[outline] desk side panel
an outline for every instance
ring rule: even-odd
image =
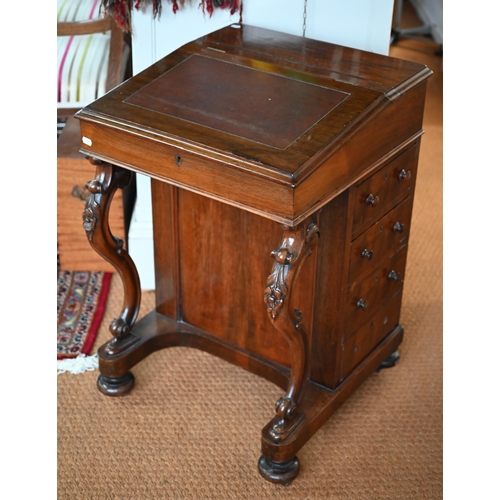
[[[264,297],[267,280],[274,262],[270,252],[281,244],[283,233],[280,225],[256,215],[185,190],[179,190],[178,216],[180,261],[180,296],[183,321],[225,340],[238,347],[243,348],[285,366],[290,366],[289,346],[282,334],[274,327],[268,315]],[[303,324],[310,333],[313,312],[315,255],[307,259],[299,275],[294,291],[294,306],[302,311]]]
[[[178,189],[174,186],[152,178],[151,182],[152,198],[152,207],[154,238],[155,280],[156,311],[175,320],[180,320],[179,249],[178,220],[177,216],[178,200]]]
[[[316,275],[314,314],[314,322],[312,331],[311,354],[311,380],[331,389],[335,388],[340,377],[341,361],[341,347],[343,320],[343,293],[342,289],[345,278],[345,269],[348,264],[347,247],[350,239],[349,196],[349,189],[323,207],[319,215],[320,239],[318,249]]]

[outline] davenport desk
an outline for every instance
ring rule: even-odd
[[[270,481],[287,484],[299,474],[298,451],[372,372],[396,364],[404,330],[399,321],[426,87],[431,71],[423,65],[245,25],[233,25],[191,42],[124,83],[79,112],[82,140],[81,150],[96,167],[96,177],[87,184],[90,194],[83,215],[85,232],[92,247],[116,268],[124,284],[123,309],[109,327],[113,338],[99,349],[98,389],[109,396],[124,396],[135,382],[130,369],[153,352],[171,346],[189,346],[207,351],[278,384],[284,391],[261,435],[262,455],[257,463],[260,473]],[[133,171],[152,178],[152,194],[156,285],[156,309],[137,322],[141,291],[138,273],[121,240],[111,234],[107,218],[113,194],[128,183]]]

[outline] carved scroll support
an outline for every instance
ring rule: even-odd
[[[301,312],[293,308],[292,303],[294,284],[303,264],[318,243],[319,235],[319,230],[314,219],[306,229],[305,224],[292,228],[285,227],[282,244],[270,254],[274,259],[273,269],[268,279],[264,297],[270,319],[277,330],[285,337],[289,344],[291,357],[291,373],[287,393],[276,402],[276,415],[275,420],[269,431],[270,437],[277,441],[285,440],[300,424],[305,418],[297,409],[304,383],[309,373],[309,343],[308,336],[301,322]]]
[[[131,332],[139,311],[141,296],[140,282],[136,267],[129,255],[123,247],[123,241],[112,235],[109,225],[109,210],[113,196],[117,189],[126,187],[131,179],[132,172],[99,160],[90,158],[90,163],[96,166],[96,173],[95,178],[87,183],[87,188],[90,193],[83,214],[83,224],[89,242],[96,252],[113,265],[118,272],[122,280],[124,288],[124,301],[121,314],[110,323],[110,331],[113,335],[113,339],[103,346],[104,354],[111,356],[117,355],[139,340]],[[130,375],[126,375],[129,380]]]

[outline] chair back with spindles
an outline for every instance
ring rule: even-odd
[[[123,33],[111,17],[103,16],[99,10],[100,0],[58,0],[57,24],[58,50],[57,107],[59,116],[70,116],[83,107],[118,85],[123,81],[126,64],[130,49],[124,42]]]

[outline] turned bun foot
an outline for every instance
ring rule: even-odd
[[[378,372],[383,369],[387,368],[391,368],[395,366],[398,362],[400,358],[400,355],[398,350],[396,350],[385,359],[382,363],[377,370],[377,372]]]
[[[133,375],[131,372],[127,372],[125,376],[118,378],[111,378],[100,375],[97,380],[97,386],[100,391],[104,394],[110,396],[123,396],[127,394],[132,389],[135,380]]]
[[[274,483],[282,484],[286,486],[290,484],[293,479],[298,475],[300,468],[299,458],[295,457],[289,461],[280,463],[271,461],[262,456],[258,460],[258,468],[261,475],[266,479]]]

